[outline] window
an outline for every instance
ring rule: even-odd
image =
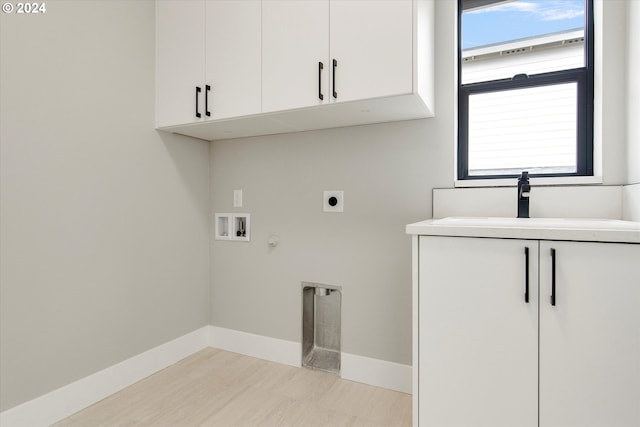
[[[574,176],[593,175],[593,0],[459,0],[459,34],[458,38],[459,64],[458,179],[501,178],[518,176],[525,169],[531,176]]]

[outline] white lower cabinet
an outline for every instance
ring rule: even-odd
[[[418,236],[414,244],[414,261],[417,265],[414,287],[414,327],[415,345],[414,424],[422,426],[559,426],[640,427],[640,245],[633,244],[452,237]]]
[[[420,237],[419,336],[419,424],[426,426],[506,426],[537,426],[538,341],[537,266],[538,241],[436,237]],[[525,301],[525,247],[529,247],[529,302]]]
[[[541,241],[540,246],[540,397],[539,408],[540,426],[580,426],[625,427],[640,426],[640,245],[580,242],[555,242]],[[555,249],[555,307],[551,304],[553,269],[551,249]]]

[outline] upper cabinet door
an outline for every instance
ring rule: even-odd
[[[212,119],[217,119],[256,114],[261,113],[261,0],[208,0],[206,4],[206,83],[210,87],[207,107]]]
[[[540,242],[540,426],[611,426],[628,427],[640,425],[640,273],[640,245],[628,244],[573,242]],[[554,280],[554,257],[555,261],[555,306],[551,302]],[[551,248],[556,253],[552,257]]]
[[[430,117],[433,113],[433,30],[434,0],[156,0],[157,45],[156,76],[156,126],[160,129],[209,140],[261,135]]]
[[[199,106],[199,112],[203,111],[205,56],[205,4],[203,0],[165,0],[156,2],[156,59],[157,127],[189,123],[204,120],[205,114],[199,120],[196,116],[196,87],[200,87],[202,92],[198,94]]]
[[[308,0],[302,1],[280,0],[265,0],[262,4],[263,41],[262,52],[262,111],[268,112],[320,105],[329,100],[328,76],[330,72],[330,66],[327,62],[329,55],[329,0]],[[324,70],[318,69],[321,61]],[[321,92],[324,100],[320,99]]]
[[[331,0],[330,11],[330,48],[331,60],[337,60],[335,83],[336,98],[331,97],[332,102],[348,101],[412,93],[413,87],[413,0]]]

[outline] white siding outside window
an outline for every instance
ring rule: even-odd
[[[584,30],[576,30],[529,39],[471,49],[467,49],[462,52],[462,58],[461,79],[464,84],[510,78],[517,74],[525,73],[529,75],[583,67],[584,63]]]
[[[475,94],[469,96],[469,175],[475,176],[517,173],[525,169],[531,173],[576,173],[577,97],[577,83],[566,83],[539,87]]]

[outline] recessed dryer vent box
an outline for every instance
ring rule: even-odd
[[[242,213],[215,213],[215,239],[218,240],[241,241],[250,242],[250,214]]]
[[[303,306],[302,333],[302,367],[334,373],[339,375],[341,370],[341,287],[315,283],[303,282],[302,302]]]

